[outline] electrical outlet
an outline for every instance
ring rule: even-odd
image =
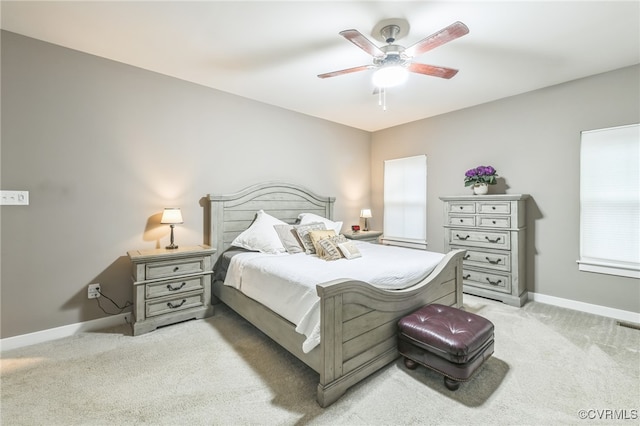
[[[95,283],[97,284],[89,284],[88,287],[88,298],[90,299],[99,298],[100,296],[101,287],[100,284]]]

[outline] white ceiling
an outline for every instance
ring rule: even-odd
[[[468,1],[357,2],[353,1],[198,1],[194,2],[174,1],[45,2],[3,0],[1,4],[1,27],[6,30],[196,83],[273,105],[368,131],[374,131],[591,75],[640,63],[640,1]],[[379,45],[384,44],[371,33],[378,22],[390,18],[405,18],[410,24],[409,34],[396,43],[407,47],[457,20],[469,26],[469,34],[417,57],[414,61],[460,69],[460,73],[450,80],[412,74],[404,86],[387,90],[387,111],[377,105],[377,96],[372,95],[371,70],[320,80],[317,74],[371,63],[371,57],[337,34],[344,29],[356,29]]]

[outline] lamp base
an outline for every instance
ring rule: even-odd
[[[171,224],[170,227],[171,231],[170,238],[170,245],[166,246],[165,248],[170,250],[179,248],[178,247],[178,245],[175,245],[174,242],[174,224]]]

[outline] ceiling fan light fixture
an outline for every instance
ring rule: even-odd
[[[397,86],[405,83],[408,78],[408,70],[403,65],[393,65],[382,67],[375,71],[372,77],[373,85],[379,88],[387,88]]]

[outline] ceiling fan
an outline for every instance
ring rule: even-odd
[[[401,83],[406,79],[407,71],[415,73],[449,79],[456,75],[458,70],[446,67],[429,65],[412,61],[414,57],[467,34],[469,30],[467,26],[461,22],[456,22],[406,48],[394,43],[398,37],[408,32],[408,28],[401,28],[401,20],[388,20],[395,23],[384,25],[380,28],[380,35],[387,45],[379,47],[372,42],[355,29],[343,30],[339,34],[373,57],[373,63],[331,72],[319,74],[319,78],[323,79],[371,69],[376,69],[373,79],[374,85],[379,88],[391,87]]]

